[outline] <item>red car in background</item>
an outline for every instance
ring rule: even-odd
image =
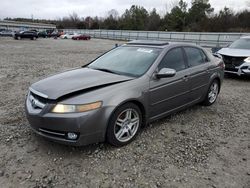
[[[81,35],[75,36],[72,37],[73,40],[90,40],[91,38],[91,36],[82,34]]]

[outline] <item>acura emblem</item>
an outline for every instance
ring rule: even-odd
[[[37,107],[37,103],[35,99],[33,97],[31,100],[31,103],[34,108]]]
[[[31,95],[30,94],[29,98],[31,105],[33,108],[41,108],[41,109],[46,105],[42,103],[37,99],[35,98]]]

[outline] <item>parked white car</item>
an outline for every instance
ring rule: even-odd
[[[77,36],[80,34],[76,33],[66,33],[60,36],[61,39],[72,39],[73,36]]]
[[[223,48],[216,53],[220,54],[223,58],[223,60],[225,64],[225,72],[230,73],[236,74],[240,76],[243,75],[250,75],[250,36],[244,36],[246,37],[241,37],[241,38],[235,41],[230,45],[227,48]]]

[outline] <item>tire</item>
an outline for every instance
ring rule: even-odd
[[[137,136],[142,124],[142,114],[138,106],[132,103],[127,103],[117,108],[111,117],[111,118],[108,125],[106,137],[107,137],[107,142],[112,145],[118,147],[120,147],[128,144],[133,141],[136,137]]]
[[[21,40],[21,37],[19,36],[18,35],[17,40]]]
[[[36,37],[32,37],[31,40],[36,40]]]
[[[213,80],[209,87],[208,92],[207,92],[205,100],[203,101],[203,105],[208,106],[209,106],[215,103],[217,99],[220,89],[220,85],[218,80],[214,79],[216,80]]]

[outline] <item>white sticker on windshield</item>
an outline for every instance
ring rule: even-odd
[[[152,50],[141,48],[140,48],[136,50],[139,52],[150,53],[151,53],[154,51]]]

